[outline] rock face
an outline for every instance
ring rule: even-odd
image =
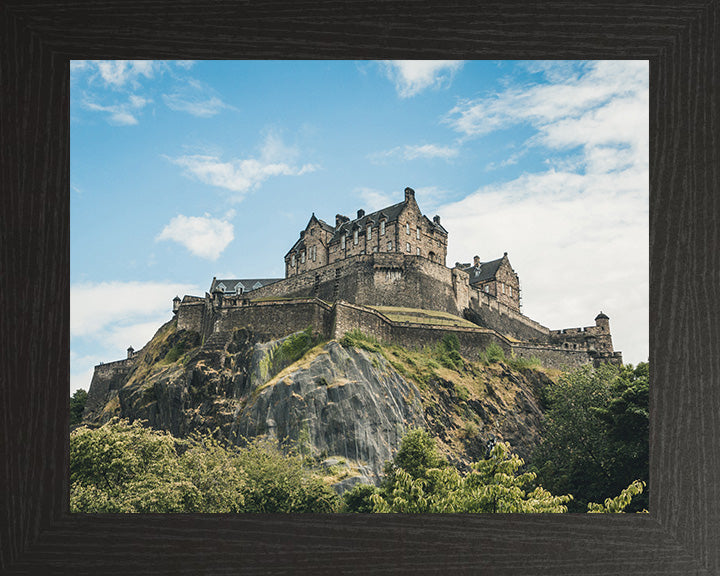
[[[251,378],[250,397],[238,413],[232,432],[244,436],[252,436],[265,433],[278,439],[289,438],[298,442],[306,441],[320,454],[337,455],[353,461],[362,462],[376,475],[381,471],[385,461],[390,460],[408,428],[424,426],[423,409],[419,392],[415,385],[401,377],[381,355],[354,348],[344,348],[332,340],[314,355],[284,370],[268,382]],[[257,354],[253,354],[253,364],[255,368]]]
[[[359,482],[379,483],[384,463],[393,457],[405,433],[412,427],[428,428],[440,441],[442,450],[460,467],[484,456],[488,440],[509,440],[520,455],[525,457],[538,439],[541,412],[537,399],[539,389],[547,382],[537,372],[515,373],[500,365],[475,374],[471,366],[462,374],[440,369],[441,376],[414,382],[411,374],[386,354],[329,341],[316,346],[310,334],[300,333],[270,342],[261,342],[247,329],[214,334],[203,342],[198,333],[178,329],[173,321],[162,327],[131,364],[106,376],[107,368],[100,370],[90,387],[85,423],[98,426],[113,416],[147,421],[149,425],[183,438],[195,431],[210,431],[238,445],[255,436],[267,435],[316,458],[322,465],[352,469],[337,488],[340,492]]]

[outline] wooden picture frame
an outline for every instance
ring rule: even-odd
[[[6,0],[0,8],[0,303],[0,571],[4,574],[461,574],[535,575],[604,574],[720,574],[720,394],[718,216],[720,183],[720,0],[691,0],[681,3],[649,1],[453,2],[438,8],[426,0],[395,2],[345,0],[337,2],[171,2],[128,0],[99,2]],[[68,510],[69,271],[69,60],[109,58],[263,59],[285,58],[646,59],[651,62],[650,238],[651,406],[650,515],[117,515],[69,515]]]

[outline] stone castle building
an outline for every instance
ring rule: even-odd
[[[360,209],[354,220],[337,214],[334,227],[313,215],[285,257],[285,278],[255,279],[214,279],[206,296],[175,297],[173,307],[179,329],[198,331],[205,338],[222,339],[240,327],[249,328],[261,338],[276,339],[309,327],[329,338],[339,338],[347,331],[358,329],[377,338],[411,347],[431,346],[449,332],[457,335],[464,356],[474,358],[493,342],[510,355],[539,358],[547,367],[570,368],[585,364],[622,363],[622,353],[614,351],[608,316],[600,312],[591,326],[551,330],[522,313],[520,281],[505,252],[502,257],[484,262],[476,255],[471,263],[457,263],[451,269],[446,264],[448,233],[436,215],[431,219],[422,214],[412,189],[406,187],[404,201],[369,214]]]

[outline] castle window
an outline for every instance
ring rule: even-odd
[[[353,233],[353,244],[356,245],[358,244],[359,238],[358,234],[358,230],[356,228]]]
[[[406,223],[406,234],[409,235],[410,233],[410,223],[408,223],[410,222]]]
[[[416,255],[419,256],[421,255],[421,250],[418,246],[416,249]]]
[[[385,235],[385,226],[386,222],[384,219],[380,221],[380,235]]]
[[[387,250],[388,252],[392,251],[392,241],[388,241],[387,244]]]
[[[508,287],[509,293],[509,295],[512,296],[512,287],[510,286]]]
[[[370,241],[372,238],[372,228],[369,224],[367,227],[367,241]]]
[[[306,254],[304,250],[301,254],[301,263],[305,263],[306,258]]]
[[[217,289],[223,292],[227,291],[226,290],[226,286],[222,283],[220,283],[217,287]]]
[[[484,287],[484,291],[489,294],[489,285],[485,285]]]
[[[291,257],[291,267],[295,267],[296,265],[296,259],[294,253]]]
[[[411,248],[410,243],[406,243],[406,252],[411,252]]]
[[[416,239],[419,240],[420,240],[420,226],[416,227]]]
[[[346,236],[344,233],[341,237],[341,249],[343,249],[343,251],[346,247]]]
[[[316,257],[317,253],[316,246],[313,246],[311,250],[312,250],[312,260],[315,261],[316,261]]]
[[[377,253],[378,252],[378,248],[377,246],[373,246],[372,251],[373,253]]]
[[[436,256],[434,252],[430,251],[428,255],[428,258],[432,261],[434,262],[435,260],[435,256]]]

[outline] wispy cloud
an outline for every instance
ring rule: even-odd
[[[170,319],[173,296],[197,292],[199,288],[191,284],[132,281],[134,282],[114,282],[79,283],[71,285],[71,337],[106,335],[113,330],[148,322],[148,318],[160,316]],[[160,324],[155,324],[156,329]]]
[[[191,217],[180,215],[173,218],[163,229],[157,237],[156,241],[171,240],[185,246],[193,255],[215,261],[234,238],[234,228],[232,223],[226,220],[213,218],[206,214],[201,217]]]
[[[172,299],[177,295],[202,293],[200,287],[188,284],[152,282],[114,282],[79,283],[71,285],[71,335],[73,348],[85,342],[93,342],[93,353],[81,356],[71,351],[71,393],[79,388],[88,389],[92,378],[93,368],[96,364],[120,359],[125,357],[127,347],[141,348],[149,341],[161,325],[172,317]]]
[[[271,134],[265,138],[258,158],[233,159],[225,161],[216,156],[204,155],[187,155],[168,159],[175,164],[185,169],[185,174],[207,184],[238,193],[233,199],[240,202],[246,193],[258,187],[269,178],[276,176],[298,176],[315,171],[318,167],[313,164],[297,165],[296,160],[299,153],[296,148],[286,146],[277,135]]]
[[[445,86],[449,86],[455,74],[463,65],[462,61],[412,60],[400,60],[396,61],[384,61],[380,63],[386,75],[393,83],[399,96],[404,99],[414,96],[427,89],[432,88],[436,89]]]
[[[495,259],[507,251],[524,287],[523,298],[526,313],[553,328],[589,325],[600,308],[610,315],[617,334],[633,334],[634,341],[615,341],[616,347],[645,351],[643,356],[630,361],[647,360],[648,336],[649,124],[649,74],[646,62],[600,62],[570,68],[567,75],[549,66],[540,67],[537,73],[546,73],[547,84],[508,87],[505,91],[487,98],[459,104],[451,113],[448,122],[468,138],[522,123],[536,129],[524,146],[547,149],[547,170],[523,175],[507,182],[482,187],[461,201],[441,207],[444,225],[454,231],[450,239],[448,262],[465,261],[477,252],[483,260]],[[535,265],[539,254],[544,265]],[[597,291],[605,296],[597,302]]]
[[[119,88],[129,83],[136,85],[139,77],[151,78],[160,69],[165,67],[165,63],[160,61],[146,60],[138,60],[134,61],[124,60],[103,60],[99,61],[90,61],[90,65],[95,66],[105,84]]]
[[[177,86],[175,90],[171,93],[163,95],[163,99],[166,105],[172,110],[186,112],[198,117],[210,117],[215,115],[225,108],[232,108],[217,96],[212,89],[202,83],[195,80],[190,80],[186,84]]]
[[[422,145],[410,145],[400,146],[384,151],[369,155],[370,160],[376,163],[381,163],[390,160],[397,160],[397,159],[409,161],[417,159],[427,159],[440,158],[445,160],[456,157],[459,151],[458,148],[449,146],[440,146],[433,144],[426,144]]]
[[[118,125],[134,125],[138,123],[137,114],[152,101],[132,93],[125,102],[118,103],[110,105],[101,105],[89,100],[83,101],[83,106],[89,110],[107,113],[109,122]]]

